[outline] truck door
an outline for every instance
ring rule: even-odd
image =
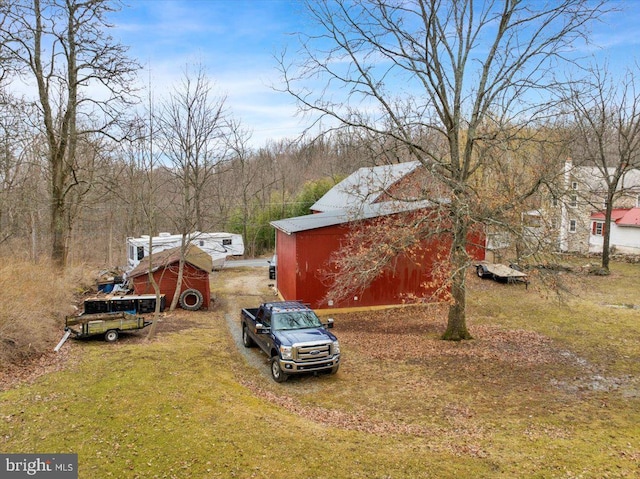
[[[271,328],[271,311],[263,308],[261,308],[259,312],[256,316],[256,322],[262,324],[264,328]],[[272,343],[271,338],[271,334],[257,334],[259,343],[264,351],[268,354],[270,354],[271,345]]]

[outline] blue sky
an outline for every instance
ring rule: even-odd
[[[304,27],[301,3],[293,0],[129,0],[129,6],[111,18],[117,28],[111,33],[130,48],[130,55],[138,60],[150,73],[152,87],[159,93],[168,91],[183,75],[186,65],[202,64],[213,83],[216,92],[227,97],[227,104],[234,116],[253,132],[252,145],[261,146],[266,140],[295,136],[304,128],[304,119],[297,117],[295,103],[288,95],[274,91],[271,85],[277,84],[279,78],[274,57],[291,41],[291,33]],[[149,76],[146,71],[140,77],[146,83]]]
[[[117,28],[111,33],[130,48],[130,54],[146,67],[150,74],[152,87],[161,95],[182,77],[186,65],[203,64],[218,93],[227,96],[227,104],[234,116],[253,132],[252,146],[262,146],[266,140],[297,136],[310,120],[296,115],[296,107],[292,98],[286,94],[274,91],[271,85],[278,84],[279,76],[274,57],[288,45],[290,50],[295,49],[292,33],[313,28],[304,14],[302,2],[297,0],[125,0],[129,5],[111,19]],[[612,70],[622,70],[626,64],[632,66],[640,45],[638,30],[640,23],[640,0],[628,0],[610,4],[624,10],[606,16],[603,23],[596,25],[591,38],[594,44],[591,51],[601,59],[607,56]],[[146,83],[148,76],[145,72],[140,78]]]

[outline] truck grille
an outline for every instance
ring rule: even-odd
[[[295,350],[294,359],[301,362],[311,362],[326,359],[332,357],[332,343],[308,343],[304,344],[295,345]]]

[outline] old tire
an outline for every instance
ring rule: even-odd
[[[280,383],[284,382],[288,379],[288,375],[283,372],[280,366],[279,360],[279,356],[273,356],[270,361],[270,368],[272,377],[276,382]]]
[[[119,335],[117,330],[110,330],[106,332],[104,337],[105,341],[109,342],[113,342],[117,341]]]
[[[255,344],[254,340],[250,337],[246,326],[243,326],[242,331],[242,340],[243,344],[246,348],[250,348],[254,346]]]
[[[197,311],[202,307],[204,300],[203,296],[201,292],[195,289],[187,289],[181,293],[179,299],[179,303],[182,309],[190,311]]]

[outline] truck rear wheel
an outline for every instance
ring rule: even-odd
[[[119,335],[117,330],[110,330],[106,332],[104,337],[106,342],[113,342],[117,341]]]
[[[250,348],[254,346],[256,344],[253,340],[249,335],[246,325],[243,325],[242,330],[242,338],[243,344],[246,348]]]
[[[288,379],[288,375],[283,372],[280,366],[279,360],[279,356],[273,356],[270,361],[270,366],[272,378],[277,382],[280,383],[284,382]]]

